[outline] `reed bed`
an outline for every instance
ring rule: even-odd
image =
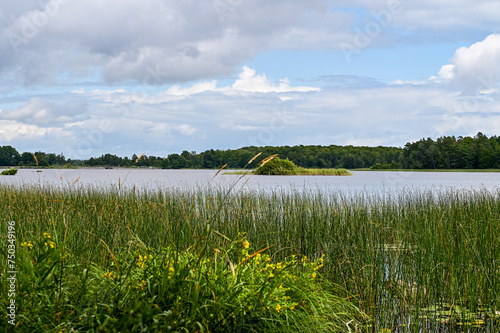
[[[66,254],[78,262],[101,267],[112,267],[115,263],[112,254],[120,253],[138,242],[157,254],[167,247],[173,251],[185,251],[200,239],[210,240],[204,243],[206,253],[213,253],[227,245],[228,240],[240,239],[243,235],[256,251],[265,249],[272,263],[285,262],[291,258],[305,258],[315,263],[321,257],[324,261],[318,272],[328,283],[339,288],[336,293],[361,310],[350,312],[357,326],[345,326],[343,331],[396,332],[458,331],[491,332],[500,331],[500,192],[454,190],[428,191],[409,190],[389,195],[384,194],[299,191],[288,193],[232,192],[222,189],[151,191],[134,192],[115,189],[104,191],[90,187],[62,190],[29,187],[19,188],[1,186],[0,191],[0,207],[4,221],[17,221],[17,243],[43,238],[44,233],[56,235]],[[4,222],[0,228],[2,243],[6,242],[7,228]],[[223,238],[210,236],[206,230],[210,230]],[[5,260],[2,254],[1,265],[5,273]],[[354,313],[363,313],[362,320]]]

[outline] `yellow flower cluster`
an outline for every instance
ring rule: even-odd
[[[324,267],[324,255],[325,257],[324,253],[321,257],[314,261],[309,261],[306,256],[305,256],[301,258],[301,262],[304,268],[307,268],[312,269],[311,278],[313,279],[317,277],[319,275],[315,272],[317,271],[321,268]]]
[[[102,276],[109,279],[113,279],[117,277],[115,276],[113,271],[109,271],[111,272],[107,272]]]
[[[144,268],[146,261],[147,261],[153,258],[152,255],[146,256],[148,255],[141,256],[143,255],[139,254],[139,259],[137,263],[137,264],[140,268]]]
[[[46,242],[44,244],[45,246],[49,246],[51,248],[55,248],[55,242],[51,241]]]
[[[279,287],[274,287],[269,291],[272,296],[269,300],[272,303],[265,307],[269,310],[273,310],[281,314],[286,310],[295,310],[301,304],[296,300],[292,300],[292,295],[287,292],[291,289],[283,286],[292,285],[296,279],[302,276],[311,280],[316,279],[319,275],[318,270],[324,266],[324,255],[315,260],[310,260],[307,256],[299,257],[293,255],[290,260],[274,263],[270,262],[270,256],[258,254],[253,257],[253,264],[261,268],[260,270],[267,278],[280,283]]]
[[[32,243],[30,242],[32,241],[27,241],[29,242],[22,242],[21,245],[23,247],[27,247],[31,250],[33,247]]]
[[[144,280],[143,280],[138,284],[140,285],[136,286],[137,289],[144,290],[144,288],[147,286],[147,282]]]
[[[169,266],[168,279],[172,278],[174,274],[175,270],[172,266]]]

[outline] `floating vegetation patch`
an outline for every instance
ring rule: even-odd
[[[484,308],[479,308],[474,311],[464,306],[446,303],[438,303],[418,310],[420,313],[418,318],[424,321],[425,325],[429,327],[441,326],[442,328],[446,328],[452,331],[460,331],[470,329],[476,329],[476,331],[481,331],[486,330],[494,325],[498,326],[500,318],[500,311]]]

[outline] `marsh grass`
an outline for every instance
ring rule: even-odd
[[[174,311],[171,303],[161,305],[154,302],[146,306],[142,298],[124,299],[129,277],[138,276],[131,268],[137,266],[138,251],[156,258],[147,279],[145,274],[133,287],[159,285],[160,272],[167,272],[165,264],[178,253],[184,254],[177,262],[189,261],[184,267],[200,267],[205,259],[216,260],[221,266],[210,266],[221,271],[221,285],[212,284],[212,288],[222,288],[246,263],[254,264],[255,255],[241,264],[245,258],[263,249],[273,265],[294,261],[293,268],[299,268],[302,258],[314,263],[323,258],[319,272],[324,282],[319,289],[302,282],[289,286],[297,299],[309,299],[309,312],[291,312],[282,317],[275,317],[278,311],[253,310],[245,317],[235,310],[222,316],[261,332],[268,323],[282,323],[271,328],[278,331],[302,323],[310,328],[337,322],[322,311],[340,315],[344,331],[354,330],[404,332],[437,331],[499,331],[500,307],[500,192],[451,190],[435,191],[404,191],[390,195],[363,193],[314,192],[272,193],[243,192],[239,193],[208,189],[202,190],[139,192],[112,190],[104,191],[88,187],[76,187],[71,190],[53,190],[49,188],[17,188],[2,186],[0,190],[0,207],[4,219],[17,221],[17,243],[44,239],[44,232],[57,238],[57,249],[46,249],[54,252],[50,266],[57,262],[42,283],[52,283],[53,288],[64,288],[66,279],[48,277],[61,270],[67,272],[68,290],[44,296],[52,301],[44,307],[52,309],[47,316],[69,318],[77,313],[94,317],[89,323],[103,325],[107,317],[101,312],[142,311],[154,317],[160,312],[172,320],[191,311],[182,307]],[[103,276],[111,271],[124,279],[112,290],[120,290],[118,300],[108,295],[103,308],[95,313],[90,308],[102,295],[95,295],[94,301],[81,302],[90,285],[83,283],[117,283]],[[205,294],[203,300],[222,310],[223,306]],[[359,307],[371,319],[363,321],[352,305]],[[187,303],[202,312],[206,305],[191,300]],[[241,256],[247,240],[254,250]],[[211,326],[200,319],[193,319],[192,325]],[[7,233],[3,222],[0,235],[4,244]],[[210,285],[211,281],[195,278],[193,283]],[[324,318],[314,327],[311,318]],[[5,271],[5,256],[2,251],[1,268]],[[260,268],[246,271],[250,275],[264,270]],[[329,304],[326,299],[351,302]],[[30,307],[42,314],[31,302],[20,313]],[[61,324],[55,319],[51,319],[52,328]],[[157,313],[153,304],[160,306],[161,311]],[[192,285],[186,293],[194,293]],[[348,316],[355,320],[349,324]],[[305,315],[310,321],[302,321]]]
[[[296,170],[295,174],[298,175],[315,175],[336,176],[348,176],[352,175],[350,172],[345,169],[337,168],[326,169],[306,168],[298,167]]]

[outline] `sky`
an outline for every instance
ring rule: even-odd
[[[473,136],[479,132],[489,136],[500,135],[500,3],[496,0],[272,0],[86,0],[25,0],[0,3],[0,146],[11,145],[21,152],[53,152],[74,159],[84,159],[108,153],[124,156],[145,154],[163,157],[186,150],[200,152],[210,149],[235,149],[247,146],[339,145],[403,147],[406,143],[429,137],[435,139],[442,136]]]

